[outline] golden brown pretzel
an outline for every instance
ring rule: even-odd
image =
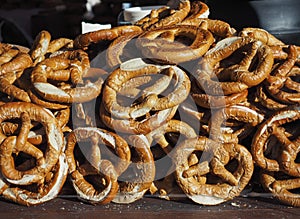
[[[45,59],[45,54],[47,53],[48,47],[50,43],[51,39],[51,35],[48,31],[44,30],[41,30],[35,38],[33,44],[30,49],[29,54],[33,61],[34,66],[35,65]]]
[[[230,37],[236,35],[236,31],[232,26],[231,28],[230,24],[222,20],[211,19],[207,18],[198,18],[190,19],[186,18],[180,23],[178,24],[183,25],[190,25],[206,29],[213,33],[213,35],[223,38]]]
[[[45,175],[49,173],[56,164],[64,146],[64,140],[61,128],[59,127],[56,119],[50,111],[31,103],[19,102],[11,102],[0,106],[0,123],[7,121],[5,120],[19,119],[23,120],[19,132],[16,137],[15,135],[8,137],[4,133],[0,133],[0,139],[3,145],[1,148],[1,154],[0,161],[2,174],[8,182],[20,185],[26,185],[31,183],[40,182],[44,179]],[[30,130],[32,126],[30,125],[32,121],[40,123],[44,128],[46,135],[46,146],[33,145],[27,141]],[[21,151],[36,158],[36,162],[34,166],[24,171],[20,171],[15,168],[14,154],[17,154]],[[46,150],[42,151],[45,146]]]
[[[176,166],[176,178],[179,185],[187,196],[195,202],[200,204],[209,205],[216,205],[234,198],[234,197],[238,196],[248,183],[253,173],[254,167],[250,152],[242,145],[232,143],[222,144],[205,137],[199,136],[195,138],[188,139],[179,145],[176,149],[176,153],[173,158]],[[233,174],[224,166],[229,163],[233,159],[238,160],[238,165],[234,169]],[[202,153],[202,157],[196,157],[194,162],[189,162],[188,160],[194,152]],[[209,174],[213,174],[219,178],[214,181],[208,181]]]
[[[37,184],[33,184],[26,186],[18,187],[18,185],[11,184],[6,182],[2,175],[0,179],[1,186],[0,188],[2,197],[13,202],[23,205],[29,206],[41,204],[56,198],[59,194],[66,180],[68,171],[68,167],[64,153],[60,153],[58,161],[55,165],[45,177],[44,181]]]
[[[124,119],[134,119],[143,116],[152,110],[162,110],[174,107],[176,106],[186,98],[190,89],[190,82],[188,77],[184,71],[175,66],[159,66],[145,63],[139,59],[134,59],[124,63],[117,69],[110,74],[106,80],[106,83],[103,90],[103,96],[102,100],[105,108],[113,117]],[[150,75],[152,74],[157,74],[168,75],[165,85],[161,88],[161,87],[154,86],[155,89],[151,88],[150,90],[145,89],[141,91],[140,100],[136,103],[137,98],[133,99],[129,106],[120,104],[117,98],[118,93],[126,82],[133,78],[145,75]],[[160,98],[157,96],[168,87],[169,83],[172,78],[176,79],[175,88],[164,96]],[[131,69],[130,65],[133,65],[135,69]],[[126,65],[130,66],[126,69]],[[165,83],[165,80],[161,81]]]
[[[296,81],[294,81],[290,78],[300,75],[300,71],[299,67],[295,66],[296,61],[297,57],[297,51],[295,46],[290,45],[287,59],[284,60],[283,63],[276,67],[266,81],[266,89],[270,95],[280,102],[284,104],[296,104],[300,103],[300,84]]]
[[[269,46],[280,46],[285,45],[285,43],[278,39],[273,35],[264,29],[260,28],[246,27],[248,28],[244,28],[237,34],[240,36],[244,37],[248,37],[253,38],[260,41]]]
[[[264,115],[261,114],[254,110],[250,108],[245,106],[234,105],[220,109],[213,113],[210,119],[209,124],[209,130],[210,138],[223,143],[227,143],[231,142],[238,143],[244,138],[251,133],[254,127],[258,126],[264,119]],[[245,124],[236,130],[235,130],[234,126],[232,132],[228,133],[222,128],[224,128],[223,124],[229,119],[242,122]]]
[[[33,70],[31,74],[31,81],[35,90],[43,99],[54,102],[62,103],[66,104],[76,102],[85,102],[91,100],[95,98],[100,94],[103,82],[103,78],[99,77],[93,82],[89,80],[85,79],[89,69],[89,60],[88,56],[84,51],[78,50],[71,51],[67,51],[59,55],[52,57],[50,57],[39,63]],[[70,84],[58,87],[48,82],[47,78],[58,81],[68,82]]]
[[[201,1],[197,0],[190,2],[191,6],[191,8],[189,14],[185,17],[184,21],[188,20],[192,20],[198,18],[207,18],[209,15],[209,9],[208,5]]]
[[[111,41],[124,34],[131,33],[140,32],[141,28],[137,26],[131,25],[127,25],[129,26],[121,26],[113,27],[109,29],[104,29],[90,32],[78,35],[74,40],[74,46],[75,48],[86,49],[90,44],[94,43],[98,43],[101,41]]]
[[[115,196],[118,190],[118,184],[117,180],[120,174],[124,172],[128,166],[131,156],[129,147],[126,141],[116,134],[96,127],[86,127],[82,128],[76,128],[67,136],[67,144],[65,152],[69,167],[69,172],[73,186],[80,198],[88,202],[102,204],[110,202]],[[108,150],[105,146],[107,146],[113,149],[117,155]],[[106,182],[103,185],[103,183],[102,179]],[[107,154],[107,158],[105,155],[105,150]]]
[[[121,132],[131,134],[146,134],[155,129],[159,127],[167,121],[168,121],[173,118],[177,110],[178,106],[160,111],[154,112],[152,114],[148,115],[142,120],[141,121],[132,119],[121,119],[113,117],[113,116],[106,111],[102,103],[100,106],[100,117],[105,126],[117,132]]]
[[[222,40],[217,43],[216,46],[209,50],[205,55],[203,59],[199,62],[199,66],[195,73],[195,76],[199,85],[207,94],[218,95],[226,95],[240,92],[246,89],[257,85],[263,81],[271,72],[273,64],[273,56],[269,47],[260,43],[259,41],[254,41],[249,38],[235,37],[230,37]],[[223,68],[222,66],[222,60],[227,59],[236,51],[242,48],[247,50],[241,54],[242,57],[235,59]],[[257,64],[252,67],[255,57],[258,59]],[[216,77],[219,80],[215,80]],[[215,66],[220,66],[219,68]]]
[[[294,122],[299,121],[300,117],[300,111],[299,107],[295,106],[277,111],[264,122],[258,129],[253,139],[251,149],[253,158],[257,165],[264,169],[268,171],[282,171],[290,175],[299,177],[300,173],[300,165],[295,162],[299,149],[298,145],[299,143],[299,136],[292,136],[294,135],[287,130],[287,125]],[[271,144],[270,138],[275,138],[277,144]]]
[[[121,57],[125,53],[127,52],[131,55],[135,54],[133,55],[138,58],[139,52],[135,45],[136,38],[142,33],[142,30],[131,33],[127,33],[122,35],[118,37],[111,43],[107,49],[106,54],[106,61],[109,67],[113,68],[119,65],[123,62],[123,58],[122,60]],[[130,59],[134,57],[126,57],[126,59]],[[126,49],[127,46],[127,51]]]
[[[119,190],[112,202],[119,203],[131,203],[143,197],[150,187],[155,177],[155,166],[153,157],[152,153],[150,149],[150,145],[147,139],[144,135],[131,135],[125,138],[127,142],[131,147],[131,150],[137,155],[133,156],[132,154],[132,161],[129,166],[127,170],[123,173],[121,177],[119,177]]]
[[[136,43],[138,47],[146,58],[152,59],[168,63],[172,63],[176,64],[197,59],[206,53],[214,41],[213,35],[207,30],[193,26],[187,25],[174,25],[172,26],[165,26],[147,31],[141,34],[137,39]],[[177,40],[180,37],[190,39],[182,42]]]
[[[178,5],[172,7],[166,6],[162,7],[158,9],[153,9],[150,13],[150,14],[141,19],[136,22],[135,21],[135,25],[139,26],[144,30],[154,29],[158,27],[163,27],[172,25],[176,24],[180,22],[187,16],[190,11],[191,5],[189,0],[180,0]]]
[[[300,205],[299,192],[298,194],[297,190],[300,186],[300,179],[298,176],[297,178],[289,176],[281,172],[274,172],[262,171],[261,176],[261,181],[264,188],[268,191],[272,193],[275,198],[288,205],[299,207]]]

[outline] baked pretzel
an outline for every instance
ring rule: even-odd
[[[201,1],[197,0],[190,2],[191,6],[190,11],[187,16],[186,16],[184,20],[192,20],[198,18],[206,18],[208,17],[210,13],[208,5]]]
[[[202,136],[198,136],[198,137],[186,140],[176,147],[176,151],[173,157],[176,168],[175,174],[178,184],[187,196],[192,200],[197,203],[205,205],[216,205],[226,201],[230,200],[239,195],[248,183],[252,176],[254,168],[250,152],[242,145],[231,143],[222,144]],[[228,166],[231,160],[235,160],[239,163],[232,166],[232,172]],[[197,154],[202,153],[202,157],[196,156],[191,159],[192,154]],[[224,168],[226,164],[228,168]]]
[[[281,64],[274,69],[269,77],[267,77],[266,84],[266,89],[271,96],[275,99],[284,104],[296,104],[300,103],[300,85],[297,81],[293,81],[291,77],[296,77],[300,75],[300,67],[295,66],[297,55],[296,46],[290,45],[287,59]]]
[[[17,119],[21,119],[22,123],[20,130],[17,136],[11,136],[8,138],[4,133],[0,133],[1,142],[6,145],[7,149],[5,147],[1,147],[1,153],[2,155],[0,159],[2,175],[4,176],[9,183],[24,185],[35,182],[41,181],[45,176],[54,166],[57,162],[64,146],[64,141],[61,129],[58,125],[57,121],[53,114],[43,108],[31,103],[19,102],[10,102],[12,103],[7,103],[0,106],[0,119],[1,123],[7,120]],[[46,151],[43,153],[43,149],[33,145],[27,141],[28,135],[31,128],[31,121],[35,121],[41,123],[45,130],[46,139]],[[25,171],[18,171],[15,167],[13,154],[17,154],[21,151],[30,155],[31,156],[36,158],[36,166]]]
[[[288,108],[277,111],[271,116],[261,125],[259,127],[253,139],[251,146],[252,155],[254,160],[257,165],[264,169],[268,171],[282,171],[287,174],[292,176],[299,177],[300,173],[300,165],[295,161],[299,150],[298,143],[299,145],[299,136],[294,136],[292,127],[290,131],[288,128],[288,124],[295,124],[300,118],[300,110],[299,106],[288,107]],[[276,140],[276,145],[271,143]]]
[[[111,132],[94,127],[75,128],[67,137],[67,144],[65,152],[69,167],[69,174],[74,188],[80,199],[89,202],[97,204],[102,204],[110,202],[115,196],[118,190],[118,184],[117,180],[119,175],[123,173],[128,167],[131,155],[129,147],[126,141],[119,136]],[[112,148],[115,151],[116,155],[109,151],[105,146]],[[108,157],[105,156],[105,150],[106,152]]]
[[[147,31],[141,34],[137,39],[136,43],[138,47],[146,58],[157,60],[161,62],[171,63],[176,64],[193,60],[199,58],[206,53],[214,41],[214,38],[210,31],[206,30],[205,29],[187,25],[174,25],[172,26],[165,26]],[[182,38],[182,41],[178,41],[178,39]]]
[[[132,154],[132,161],[126,171],[118,178],[119,184],[119,190],[116,195],[112,202],[119,203],[131,203],[137,200],[142,198],[149,189],[155,177],[155,166],[153,157],[148,140],[144,135],[131,135],[125,138],[131,148]],[[135,157],[133,154],[136,154]]]
[[[264,29],[260,28],[246,27],[248,28],[244,28],[237,34],[240,36],[244,37],[248,37],[253,38],[260,41],[269,46],[280,46],[285,45],[285,43],[278,39],[273,35]]]
[[[153,110],[157,111],[175,107],[187,97],[190,89],[190,82],[188,77],[184,71],[175,66],[159,66],[145,63],[139,59],[130,60],[111,73],[106,80],[106,83],[103,90],[103,96],[102,100],[105,108],[113,117],[124,119],[138,118]],[[117,95],[118,93],[126,82],[133,78],[144,75],[149,75],[151,74],[157,74],[168,75],[166,83],[163,79],[164,86],[161,87],[155,86],[148,90],[146,89],[142,90],[140,96],[133,100],[129,106],[122,106],[117,99]],[[164,96],[160,98],[157,96],[168,87],[172,78],[176,79],[175,88]],[[135,102],[137,98],[141,99],[138,104]],[[135,69],[131,69],[133,64]],[[126,69],[128,65],[131,66],[127,69]]]
[[[78,35],[74,40],[73,44],[74,48],[86,50],[90,44],[96,44],[102,41],[111,41],[124,34],[131,33],[140,32],[141,28],[137,26],[133,25],[124,25],[126,26],[121,26],[113,27],[109,29],[103,29],[86,33]]]
[[[245,106],[234,105],[220,109],[215,112],[213,112],[209,122],[209,135],[211,139],[224,143],[234,142],[235,143],[240,143],[242,139],[246,137],[250,134],[254,127],[258,126],[264,119],[264,115],[263,115],[256,111],[250,108]],[[227,125],[223,126],[228,120],[233,120],[238,124],[234,124],[230,131],[223,130],[231,126]],[[242,125],[236,122],[242,122]],[[236,125],[237,127],[233,126]]]
[[[300,179],[298,176],[297,178],[289,176],[281,172],[274,172],[262,171],[261,176],[261,182],[264,188],[268,191],[272,193],[274,197],[282,202],[282,203],[293,206],[298,207],[300,206],[300,203],[299,192],[297,192],[300,186]]]
[[[40,62],[44,60],[51,40],[51,35],[48,31],[44,30],[41,30],[35,38],[33,44],[30,49],[29,54],[33,61],[34,66],[35,65]]]
[[[260,84],[270,73],[272,69],[274,59],[269,47],[263,44],[258,41],[254,41],[249,38],[235,37],[230,37],[222,40],[217,43],[216,46],[209,50],[205,55],[201,61],[200,59],[199,66],[195,73],[198,85],[208,94],[217,95],[226,95],[240,92],[246,89]],[[232,54],[238,55],[234,52],[241,49],[245,51],[240,54],[241,57],[234,58],[229,64],[224,63],[225,67],[222,67],[222,60],[228,60]],[[256,58],[258,59],[257,64],[253,67],[253,62]],[[218,68],[215,66],[221,66]]]
[[[232,26],[228,23],[224,21],[215,19],[205,18],[197,18],[189,19],[191,18],[186,18],[180,23],[178,24],[183,25],[190,25],[202,28],[210,31],[215,36],[217,36],[222,39],[223,38],[235,36],[237,31],[236,30],[235,28],[231,27]]]
[[[38,205],[54,199],[59,195],[66,180],[68,171],[68,167],[64,153],[60,153],[58,161],[55,165],[46,175],[44,180],[36,185],[34,184],[26,186],[20,186],[8,183],[2,175],[0,178],[0,182],[1,186],[0,189],[2,197],[13,202],[23,205],[27,206]],[[19,165],[22,166],[23,164]],[[24,165],[27,166],[27,164]]]
[[[85,79],[89,69],[89,60],[88,56],[84,51],[80,50],[74,50],[72,51],[67,51],[59,55],[52,57],[50,57],[39,63],[33,70],[31,74],[31,81],[36,92],[44,99],[49,101],[68,104],[68,103],[79,102],[84,102],[89,101],[95,98],[100,94],[103,82],[103,78],[99,77],[93,82],[89,80],[83,80]],[[69,85],[63,84],[60,86],[56,86],[48,82],[48,78],[57,81],[69,82]]]
[[[180,22],[189,14],[191,7],[190,1],[188,0],[180,0],[178,5],[175,5],[171,7],[167,6],[162,7],[158,9],[155,9],[151,10],[150,14],[141,19],[137,21],[134,25],[140,26],[143,30],[147,30],[154,29],[158,27],[164,27],[176,24]]]

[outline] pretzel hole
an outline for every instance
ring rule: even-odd
[[[31,169],[35,167],[36,165],[36,159],[30,155],[27,154],[22,152],[17,153],[19,154],[13,154],[15,165],[16,170],[21,171],[26,171]]]
[[[236,172],[239,166],[239,161],[236,159],[235,158],[231,159],[225,166],[225,169],[232,173]]]

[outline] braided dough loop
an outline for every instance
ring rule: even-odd
[[[89,70],[89,60],[88,56],[84,51],[78,50],[74,50],[72,51],[68,51],[56,56],[48,58],[38,64],[33,70],[31,74],[31,81],[36,92],[44,99],[49,101],[67,104],[75,102],[85,102],[91,100],[95,98],[100,94],[103,82],[104,82],[102,77],[98,77],[93,83],[89,80],[83,81],[87,75]],[[62,86],[58,87],[48,82],[48,78],[49,79],[66,82],[70,81],[71,84],[68,86]]]
[[[200,57],[205,54],[213,43],[214,42],[214,38],[210,31],[200,28],[194,26],[182,25],[175,25],[171,26],[165,26],[144,32],[138,37],[136,42],[137,46],[141,51],[146,58],[154,59],[159,61],[176,64],[189,61],[194,60]],[[185,37],[191,40],[193,42],[185,42],[175,41],[179,37]]]
[[[174,8],[170,8],[169,6],[165,6],[158,9],[153,9],[150,13],[150,14],[141,19],[134,24],[138,26],[139,26],[144,30],[149,30],[154,29],[160,27],[164,27],[176,24],[180,22],[187,16],[190,11],[191,7],[190,2],[189,0],[180,0],[178,6],[174,6]]]
[[[209,133],[212,140],[218,141],[224,143],[228,143],[232,142],[237,143],[244,138],[250,134],[254,127],[258,126],[264,119],[264,115],[261,114],[254,110],[250,108],[245,106],[235,105],[220,109],[213,113],[211,117],[209,123]],[[242,127],[237,130],[235,130],[231,133],[226,133],[223,129],[223,124],[229,119],[246,123]]]
[[[157,111],[175,107],[183,101],[188,95],[190,88],[190,82],[188,77],[185,72],[176,66],[161,65],[163,66],[149,64],[145,63],[139,59],[134,59],[122,64],[119,68],[112,72],[106,80],[105,86],[103,90],[103,96],[102,100],[106,111],[116,118],[126,119],[137,118],[143,116],[152,110]],[[117,99],[117,95],[127,81],[134,78],[145,75],[151,75],[154,74],[158,74],[167,75],[166,80],[161,80],[162,88],[155,86],[148,89],[146,88],[141,91],[141,96],[136,98],[141,99],[138,103],[135,103],[136,99],[128,106],[124,106],[118,103]],[[158,98],[158,95],[168,87],[172,78],[176,79],[175,88],[164,97]],[[130,67],[125,67],[128,65],[134,65],[135,70]]]
[[[90,32],[83,34],[78,35],[75,39],[73,45],[74,43],[74,48],[81,49],[87,49],[88,46],[93,43],[98,43],[102,41],[111,41],[124,34],[130,33],[141,32],[141,28],[137,26],[131,25],[125,26],[127,25],[123,26],[119,26],[108,29],[104,29]]]
[[[199,63],[199,67],[196,71],[197,82],[207,94],[218,95],[224,95],[238,93],[246,89],[260,84],[271,72],[274,60],[272,53],[269,47],[263,44],[258,41],[254,41],[250,38],[234,37],[229,37],[218,42],[217,45],[207,52],[204,57]],[[216,66],[221,64],[219,63],[230,56],[239,49],[247,47],[250,47],[247,52],[242,54],[243,56],[239,63],[231,63],[230,67],[217,69]],[[258,61],[255,67],[251,67],[255,57],[257,57]],[[218,80],[214,80],[212,79],[217,76]]]
[[[250,152],[242,145],[232,143],[222,144],[202,136],[195,137],[197,138],[188,139],[179,145],[176,149],[176,153],[174,157],[174,161],[176,166],[176,178],[179,185],[187,196],[195,202],[200,204],[209,205],[216,205],[229,200],[239,195],[248,183],[252,176],[254,167]],[[188,160],[192,153],[197,152],[203,152],[202,156],[206,157],[206,158],[198,158],[198,162],[193,162],[193,166],[190,166]],[[238,165],[232,173],[225,168],[225,165],[229,163],[233,159],[238,160]],[[211,173],[220,178],[220,182],[218,179],[214,184],[206,182],[206,175]],[[208,152],[208,157],[203,154]]]
[[[12,137],[7,138],[4,133],[0,133],[0,138],[4,148],[1,147],[1,152],[2,156],[0,158],[2,172],[8,182],[20,185],[25,185],[42,180],[45,176],[56,164],[64,146],[64,141],[63,134],[53,114],[49,111],[32,103],[18,102],[12,102],[0,106],[0,124],[6,120],[21,118],[23,120],[18,137],[10,136]],[[27,142],[30,125],[30,121],[35,121],[41,123],[45,129],[47,149],[43,154],[43,150]],[[10,155],[21,151],[30,154],[37,158],[36,165],[35,167],[25,171],[17,171],[15,168],[14,161]],[[9,148],[6,151],[5,147]]]
[[[129,164],[131,155],[129,147],[126,141],[119,136],[111,132],[95,127],[88,127],[84,128],[77,128],[68,135],[67,142],[67,146],[65,152],[69,166],[69,172],[73,186],[81,199],[93,203],[100,203],[102,204],[110,202],[115,196],[118,190],[118,184],[117,180],[119,175],[123,173],[127,168]],[[106,181],[104,190],[93,185],[93,181],[88,180],[88,176],[94,177],[96,181],[102,178]],[[104,156],[105,148],[102,144],[109,146],[114,150],[117,155],[115,158],[110,154],[107,160]],[[83,156],[83,158],[76,156],[76,146],[78,146]],[[86,144],[89,141],[90,145]],[[83,159],[86,161],[79,161]]]
[[[144,135],[129,135],[131,136],[125,137],[128,143],[131,147],[131,149],[135,151],[136,155],[135,157],[132,157],[132,161],[129,166],[127,170],[123,174],[123,175],[119,177],[119,190],[115,197],[112,201],[116,203],[131,203],[143,197],[150,187],[155,177],[155,166],[153,157],[152,153],[150,149],[150,145],[147,139]]]
[[[48,174],[43,183],[39,183],[38,186],[37,192],[33,192],[29,184],[29,188],[23,187],[18,187],[15,185],[11,185],[7,183],[6,179],[1,176],[0,181],[1,186],[0,190],[2,191],[1,194],[5,199],[9,200],[22,205],[29,206],[41,204],[46,202],[52,200],[57,197],[61,190],[66,180],[68,171],[68,166],[66,160],[65,153],[60,153],[58,161],[54,168]]]
[[[251,146],[251,150],[253,158],[257,165],[264,169],[268,171],[282,171],[292,176],[299,177],[300,173],[300,165],[295,162],[299,149],[298,145],[299,143],[299,137],[291,141],[286,130],[283,126],[284,125],[300,119],[300,108],[296,106],[290,107],[277,111],[271,116],[261,125],[259,127],[253,139]],[[277,141],[277,145],[272,145],[269,140],[271,136],[275,137]],[[268,154],[274,154],[271,156],[267,157]],[[281,149],[279,149],[278,144],[281,145]]]
[[[263,186],[266,190],[270,192],[279,200],[283,203],[293,206],[298,207],[300,206],[299,192],[298,194],[296,190],[300,188],[300,178],[298,177],[296,178],[287,176],[281,172],[274,172],[262,171],[261,176],[261,181]]]

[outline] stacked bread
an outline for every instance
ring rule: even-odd
[[[31,48],[26,49],[2,43],[0,50],[0,80],[1,102],[0,109],[1,141],[0,145],[1,195],[6,199],[25,205],[39,204],[57,197],[66,180],[70,181],[79,199],[95,204],[118,203],[132,203],[147,194],[168,200],[177,199],[183,201],[187,198],[204,205],[216,205],[235,198],[246,190],[255,190],[256,183],[263,186],[265,192],[269,192],[283,202],[295,206],[300,206],[300,198],[296,191],[300,186],[300,169],[297,155],[300,149],[300,110],[299,103],[300,47],[296,45],[287,45],[263,29],[249,27],[238,32],[225,21],[208,19],[209,9],[202,1],[181,0],[175,5],[152,10],[150,14],[132,25],[114,27],[82,34],[73,39],[62,38],[52,39],[49,31],[40,31]]]

